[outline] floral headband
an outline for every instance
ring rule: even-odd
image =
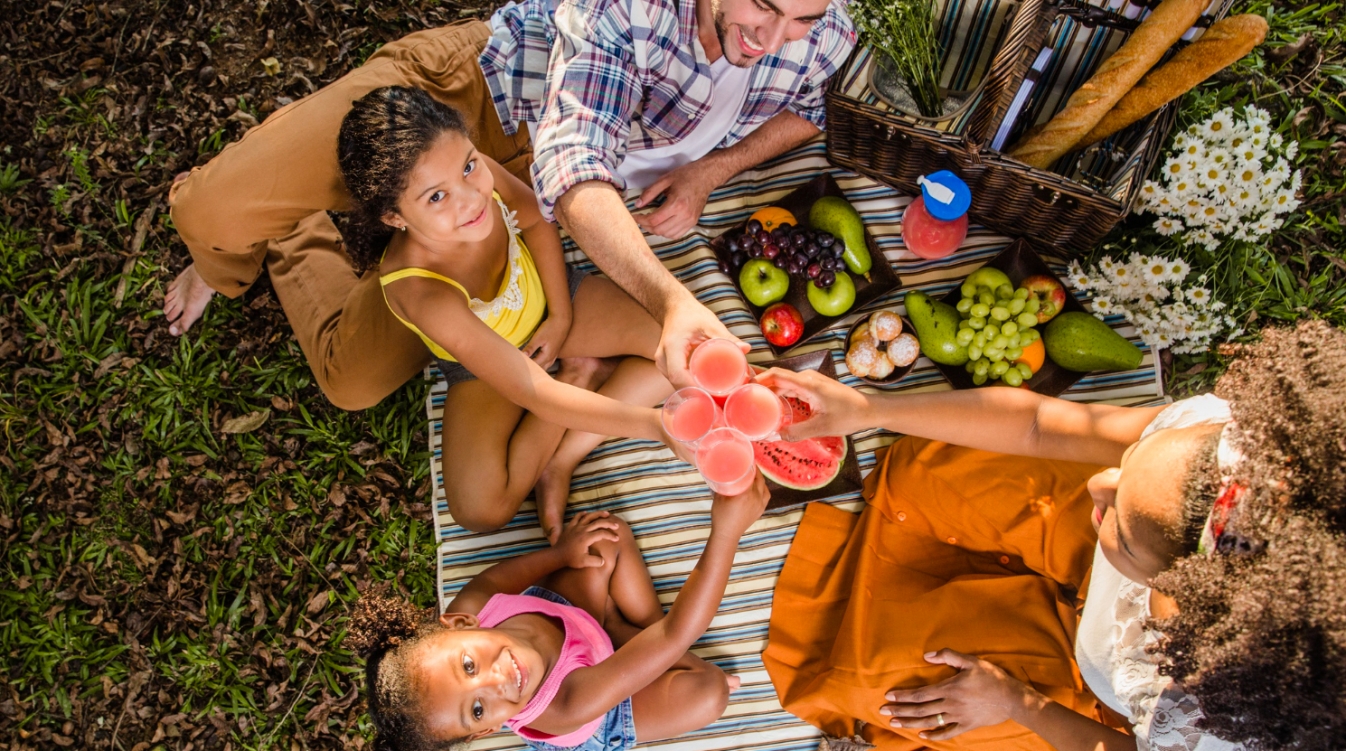
[[[1235,423],[1231,421],[1224,425],[1217,448],[1217,460],[1221,477],[1220,490],[1205,523],[1198,545],[1198,553],[1205,555],[1238,553],[1242,554],[1253,553],[1261,549],[1262,543],[1243,536],[1237,530],[1241,503],[1246,494],[1247,488],[1233,480],[1234,471],[1244,456],[1238,445],[1242,435]]]

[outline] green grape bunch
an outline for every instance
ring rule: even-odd
[[[1014,363],[1022,356],[1024,347],[1039,339],[1037,314],[1041,303],[1026,287],[1014,288],[1005,283],[993,288],[968,281],[963,284],[961,290],[962,297],[955,307],[961,318],[956,336],[957,343],[968,348],[969,360],[965,367],[976,385],[983,385],[989,380],[1001,380],[1005,385],[1017,387],[1034,374],[1026,363]]]

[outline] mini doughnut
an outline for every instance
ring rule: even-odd
[[[910,333],[903,333],[888,344],[887,351],[887,357],[898,367],[905,367],[915,361],[920,353],[920,347],[918,339]]]
[[[887,355],[880,351],[876,360],[875,364],[871,369],[869,377],[874,380],[882,380],[887,378],[892,374],[895,369],[895,365]]]
[[[902,332],[903,326],[901,318],[895,313],[888,311],[879,311],[870,320],[870,330],[879,341],[892,341]]]
[[[879,358],[888,359],[882,355],[871,341],[865,340],[852,347],[846,356],[846,364],[852,375],[863,378],[869,378],[877,364]]]
[[[878,340],[874,338],[869,322],[865,321],[857,325],[850,339],[849,345],[852,349],[857,345],[862,342],[868,341],[877,345]]]

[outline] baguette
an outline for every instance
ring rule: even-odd
[[[1179,52],[1165,64],[1151,71],[1109,111],[1099,123],[1079,141],[1079,148],[1101,141],[1153,112],[1243,57],[1264,40],[1268,30],[1268,22],[1259,15],[1247,14],[1225,18],[1215,23],[1196,41]]]
[[[1066,106],[1041,128],[1022,139],[1008,152],[1009,156],[1033,167],[1044,169],[1073,148],[1173,45],[1194,24],[1210,0],[1164,0],[1117,51],[1101,64],[1093,76],[1070,96]]]

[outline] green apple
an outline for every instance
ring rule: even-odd
[[[741,269],[739,280],[744,296],[755,306],[764,307],[782,299],[789,289],[790,277],[786,271],[778,268],[770,261],[762,258],[747,261]]]
[[[808,282],[807,295],[810,305],[821,315],[832,317],[840,316],[850,309],[855,302],[856,290],[852,279],[846,272],[837,270],[834,284],[826,289],[820,288],[812,281]]]

